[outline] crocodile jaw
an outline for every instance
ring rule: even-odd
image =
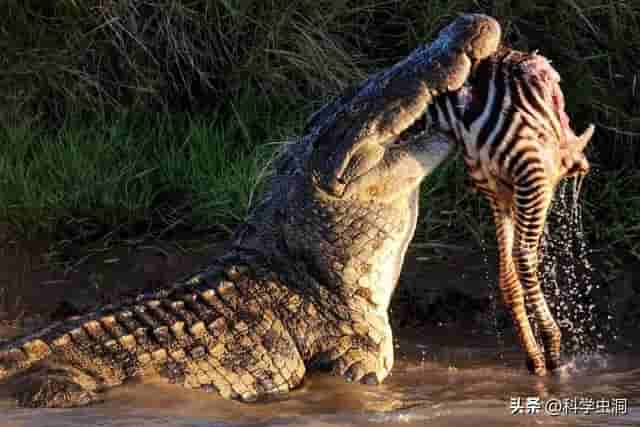
[[[395,288],[408,245],[414,234],[418,210],[418,190],[422,179],[426,176],[450,154],[455,144],[447,136],[438,133],[386,151],[384,159],[365,174],[347,185],[343,197],[334,197],[310,179],[307,187],[292,191],[287,202],[283,232],[289,256],[309,267],[309,273],[331,291],[344,296],[361,310],[374,311],[385,317],[391,296]]]

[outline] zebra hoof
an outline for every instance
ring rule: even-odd
[[[547,372],[546,366],[545,366],[544,362],[540,363],[540,361],[535,361],[531,359],[527,359],[526,362],[527,368],[530,373],[534,375],[542,377],[542,376],[546,376]]]
[[[576,367],[574,362],[569,362],[558,366],[552,370],[550,372],[554,378],[561,379],[561,380],[566,379],[572,376],[576,371]]]

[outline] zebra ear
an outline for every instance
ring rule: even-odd
[[[588,143],[591,139],[594,133],[595,127],[592,123],[588,127],[581,135],[577,136],[573,146],[572,145],[572,150],[577,153],[582,152],[585,148]]]

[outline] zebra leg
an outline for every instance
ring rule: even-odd
[[[538,277],[538,250],[552,196],[551,187],[545,180],[535,178],[521,185],[515,185],[515,237],[514,256],[519,279],[525,291],[526,305],[532,309],[541,334],[545,350],[546,368],[553,370],[559,367],[560,361],[561,332],[554,319],[545,300]]]
[[[546,371],[544,357],[538,346],[526,313],[523,289],[518,279],[512,256],[514,237],[514,229],[511,208],[507,202],[495,200],[493,196],[487,195],[491,204],[494,216],[499,254],[499,285],[505,305],[508,307],[515,325],[521,346],[525,350],[527,357],[527,365],[532,372],[538,375],[544,375]]]

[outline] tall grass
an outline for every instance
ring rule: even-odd
[[[299,133],[305,116],[331,97],[372,72],[395,63],[417,45],[428,41],[460,12],[484,12],[500,20],[508,44],[523,50],[540,49],[561,73],[570,117],[579,131],[590,121],[599,125],[588,155],[597,173],[592,174],[585,193],[585,216],[593,237],[637,255],[640,238],[638,210],[640,145],[640,2],[624,0],[541,0],[533,2],[502,0],[363,0],[358,2],[330,0],[56,0],[6,0],[0,4],[0,218],[26,233],[52,232],[65,236],[96,236],[117,226],[134,234],[142,230],[232,224],[241,219],[272,147],[264,143]],[[438,169],[425,186],[420,238],[490,240],[487,204],[467,190],[465,173],[459,158]]]
[[[0,91],[12,105],[11,111],[25,110],[60,119],[69,111],[123,108],[140,108],[166,111],[207,110],[221,106],[229,96],[236,96],[239,89],[249,84],[260,89],[262,94],[272,94],[284,91],[289,94],[322,94],[325,90],[340,91],[350,80],[365,77],[359,67],[343,31],[356,24],[351,24],[353,18],[367,13],[372,6],[355,7],[330,0],[299,0],[290,5],[286,2],[270,1],[155,0],[133,1],[90,0],[86,1],[62,0],[47,2],[36,0],[5,0],[0,7],[0,47],[4,53],[4,69],[0,76]]]
[[[0,194],[2,199],[0,217],[24,235],[54,235],[79,239],[92,239],[116,230],[124,234],[168,231],[175,228],[208,229],[237,223],[245,217],[252,196],[278,144],[254,144],[276,135],[282,121],[293,118],[280,102],[276,111],[268,102],[256,102],[253,96],[246,94],[235,100],[232,111],[223,110],[210,116],[185,114],[137,113],[106,115],[85,114],[71,116],[56,130],[35,128],[30,126],[6,128],[0,133]]]

